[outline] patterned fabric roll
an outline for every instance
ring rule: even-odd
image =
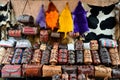
[[[118,45],[116,40],[108,39],[103,38],[98,41],[100,41],[100,45],[103,47],[117,47]]]

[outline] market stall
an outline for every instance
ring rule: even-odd
[[[76,0],[0,0],[1,3],[0,8],[0,33],[1,31],[0,38],[0,68],[1,78],[5,79],[16,80],[20,79],[21,80],[25,79],[32,80],[30,79],[39,80],[37,79],[44,80],[119,80],[120,76],[120,24],[119,20],[120,16],[120,2],[117,0],[100,0],[96,1],[92,0],[80,0],[82,1]]]

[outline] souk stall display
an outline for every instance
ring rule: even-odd
[[[86,4],[90,10],[86,11],[86,10],[83,6],[81,1],[78,1],[78,4],[73,12],[71,11],[69,7],[72,4],[66,3],[64,8],[61,13],[58,10],[54,3],[55,2],[49,1],[47,12],[46,10],[45,12],[44,5],[44,4],[41,5],[40,10],[36,19],[36,22],[32,15],[23,15],[25,14],[20,15],[17,19],[17,24],[16,22],[14,26],[12,23],[12,19],[8,24],[12,26],[7,27],[7,24],[2,25],[4,22],[7,23],[8,21],[1,17],[1,31],[5,25],[7,29],[4,30],[7,32],[7,35],[4,35],[6,38],[1,37],[0,44],[0,65],[1,77],[4,78],[13,78],[42,77],[50,77],[54,80],[96,80],[100,78],[103,80],[114,79],[119,79],[120,77],[120,36],[118,32],[116,34],[114,30],[120,29],[117,25],[118,21],[116,21],[115,17],[117,16],[118,18],[118,13],[115,13],[115,6],[118,5],[116,1],[114,3],[110,3],[114,1],[111,0],[111,2],[107,4],[101,4],[101,5],[95,2],[92,4]],[[9,6],[9,10],[14,9],[11,7],[12,5],[10,0],[6,5],[0,7],[1,12],[4,8],[6,11],[6,6]],[[25,10],[27,3],[30,6],[29,0],[26,0],[26,2],[24,8]],[[4,15],[4,17],[8,17],[8,15]],[[120,10],[120,7],[116,9]],[[84,1],[88,1],[90,0],[86,0]],[[114,35],[117,34],[119,35]]]

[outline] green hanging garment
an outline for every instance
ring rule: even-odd
[[[61,14],[59,18],[59,28],[58,32],[64,32],[65,34],[64,38],[66,38],[68,32],[72,32],[73,30],[73,22],[71,12],[70,12],[68,3],[66,3],[66,5]]]

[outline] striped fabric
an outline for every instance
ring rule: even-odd
[[[103,38],[101,39],[100,40],[100,45],[103,47],[117,47],[118,45],[116,40],[108,39]]]

